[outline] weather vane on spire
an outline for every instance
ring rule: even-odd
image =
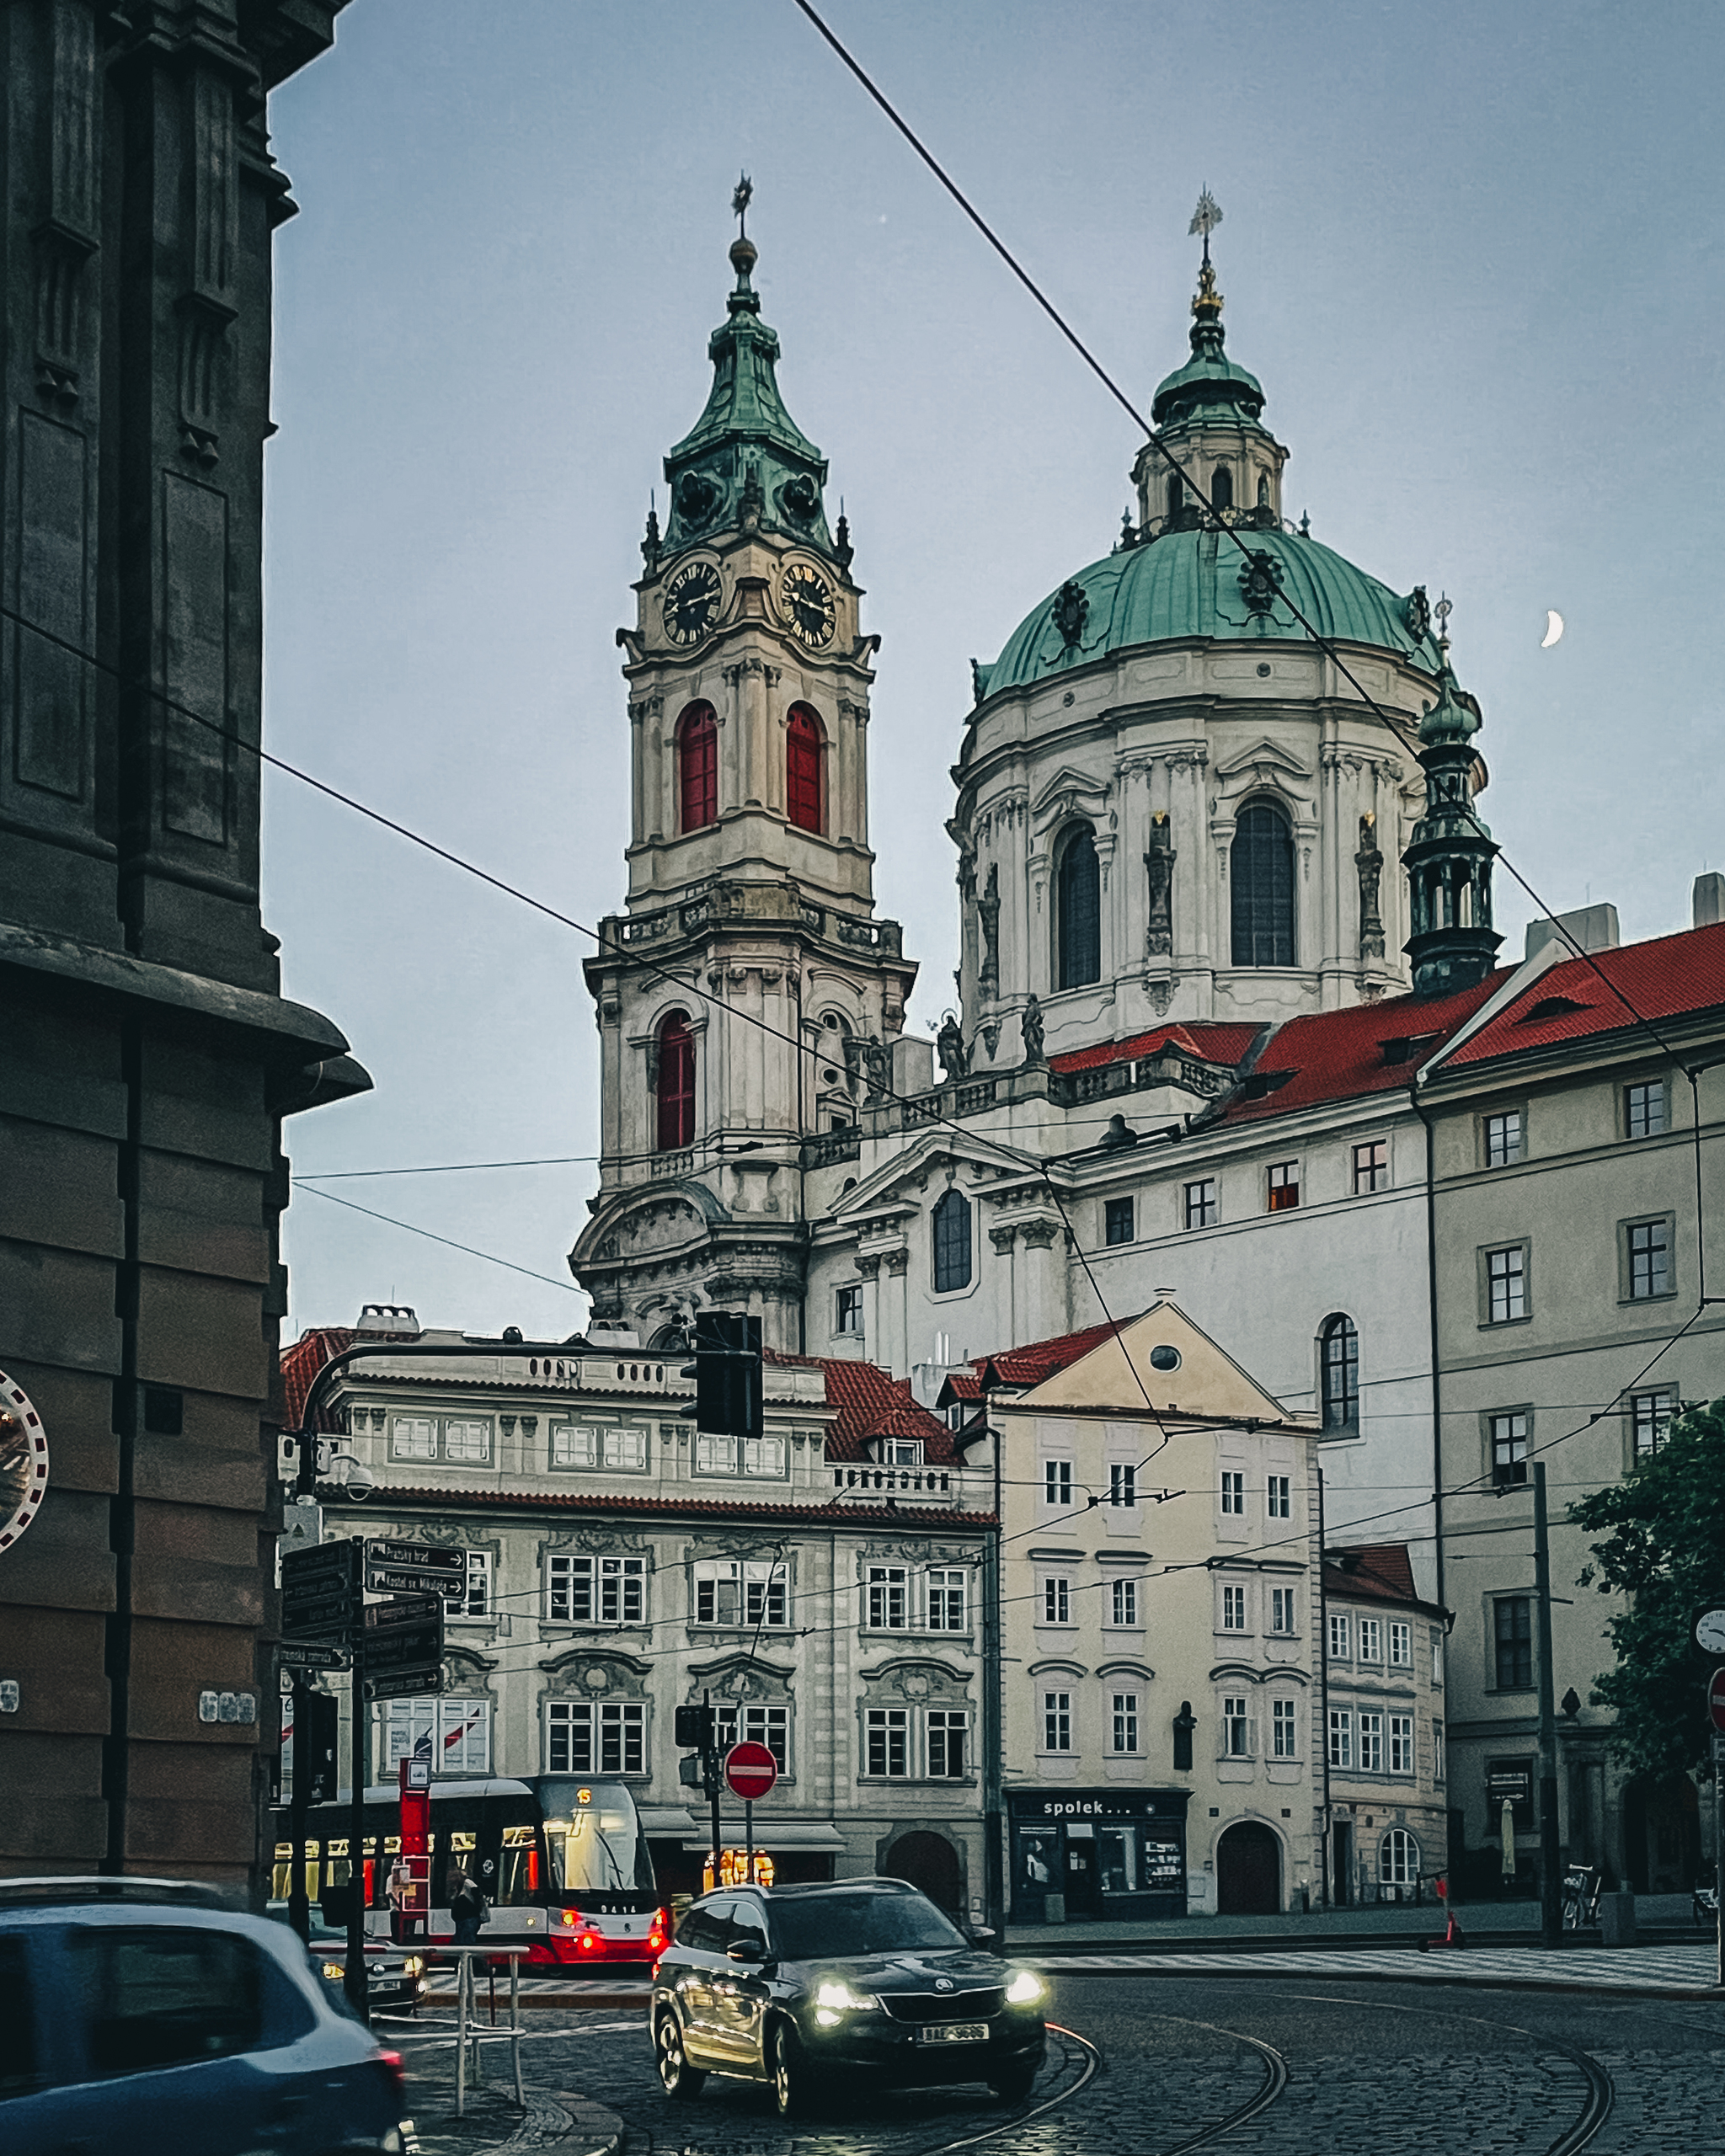
[[[1206,267],[1210,263],[1210,235],[1223,220],[1223,212],[1206,186],[1203,189],[1188,228],[1188,235],[1201,235],[1203,241],[1203,262]]]
[[[1448,621],[1454,610],[1454,606],[1444,593],[1433,610],[1439,624],[1439,644],[1440,651],[1447,654],[1450,644],[1447,631]]]
[[[740,237],[746,237],[746,211],[752,199],[752,184],[746,173],[742,173],[733,195],[732,211],[739,219]]]

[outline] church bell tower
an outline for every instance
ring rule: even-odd
[[[751,283],[757,249],[740,230],[726,319],[709,339],[713,386],[697,425],[666,456],[667,521],[649,514],[634,625],[618,631],[629,695],[632,804],[626,911],[602,922],[601,947],[584,964],[601,1037],[601,1187],[569,1261],[601,1319],[634,1326],[645,1342],[666,1337],[700,1307],[743,1309],[761,1315],[768,1345],[801,1352],[806,1229],[800,1198],[806,1148],[852,1123],[902,1020],[916,967],[902,957],[899,925],[875,918],[868,829],[867,740],[876,636],[862,633],[846,519],[828,523],[825,458],[788,416],[775,377],[780,347]]]

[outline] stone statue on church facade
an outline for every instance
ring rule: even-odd
[[[1148,882],[1148,917],[1146,949],[1150,956],[1166,956],[1172,953],[1172,892],[1175,858],[1170,820],[1167,812],[1159,812],[1152,817],[1151,845],[1144,857]]]
[[[949,1011],[944,1017],[937,1036],[936,1049],[943,1070],[945,1081],[950,1083],[969,1075],[969,1059],[960,1027],[954,1015]]]
[[[1384,958],[1386,947],[1384,925],[1380,912],[1380,890],[1384,858],[1377,842],[1375,816],[1369,812],[1359,818],[1359,846],[1355,856],[1359,889],[1359,945],[1361,958]]]
[[[1028,996],[1021,1017],[1021,1027],[1026,1066],[1039,1066],[1044,1059],[1044,1023],[1038,999],[1033,991]]]
[[[985,996],[996,995],[999,986],[999,865],[991,862],[982,896],[978,907],[983,936],[978,985]]]

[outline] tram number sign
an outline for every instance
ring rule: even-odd
[[[724,1756],[723,1773],[727,1785],[734,1796],[746,1801],[758,1801],[769,1794],[777,1782],[778,1769],[772,1753],[766,1746],[754,1742],[743,1742],[732,1746]]]
[[[1711,1678],[1708,1689],[1708,1711],[1714,1728],[1725,1732],[1725,1665],[1715,1668]]]

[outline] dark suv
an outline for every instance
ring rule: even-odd
[[[236,1912],[216,1891],[177,1881],[87,1878],[0,1881],[0,2146],[8,2156],[56,2156],[66,2150],[123,2149],[127,2156],[235,2156],[259,2151],[408,2156],[417,2144],[403,2106],[402,2064],[327,1994],[299,1940],[284,1924]]]
[[[851,2075],[897,2087],[982,2080],[1004,2100],[1018,2101],[1029,2092],[1044,2052],[1044,1983],[1030,1971],[1013,1968],[974,1945],[918,1890],[896,1880],[873,1878],[837,1884],[720,1889],[692,1904],[654,1972],[650,2023],[661,2084],[673,2100],[695,2097],[710,2071],[771,2083],[781,2116],[805,2113],[814,2089]]]

